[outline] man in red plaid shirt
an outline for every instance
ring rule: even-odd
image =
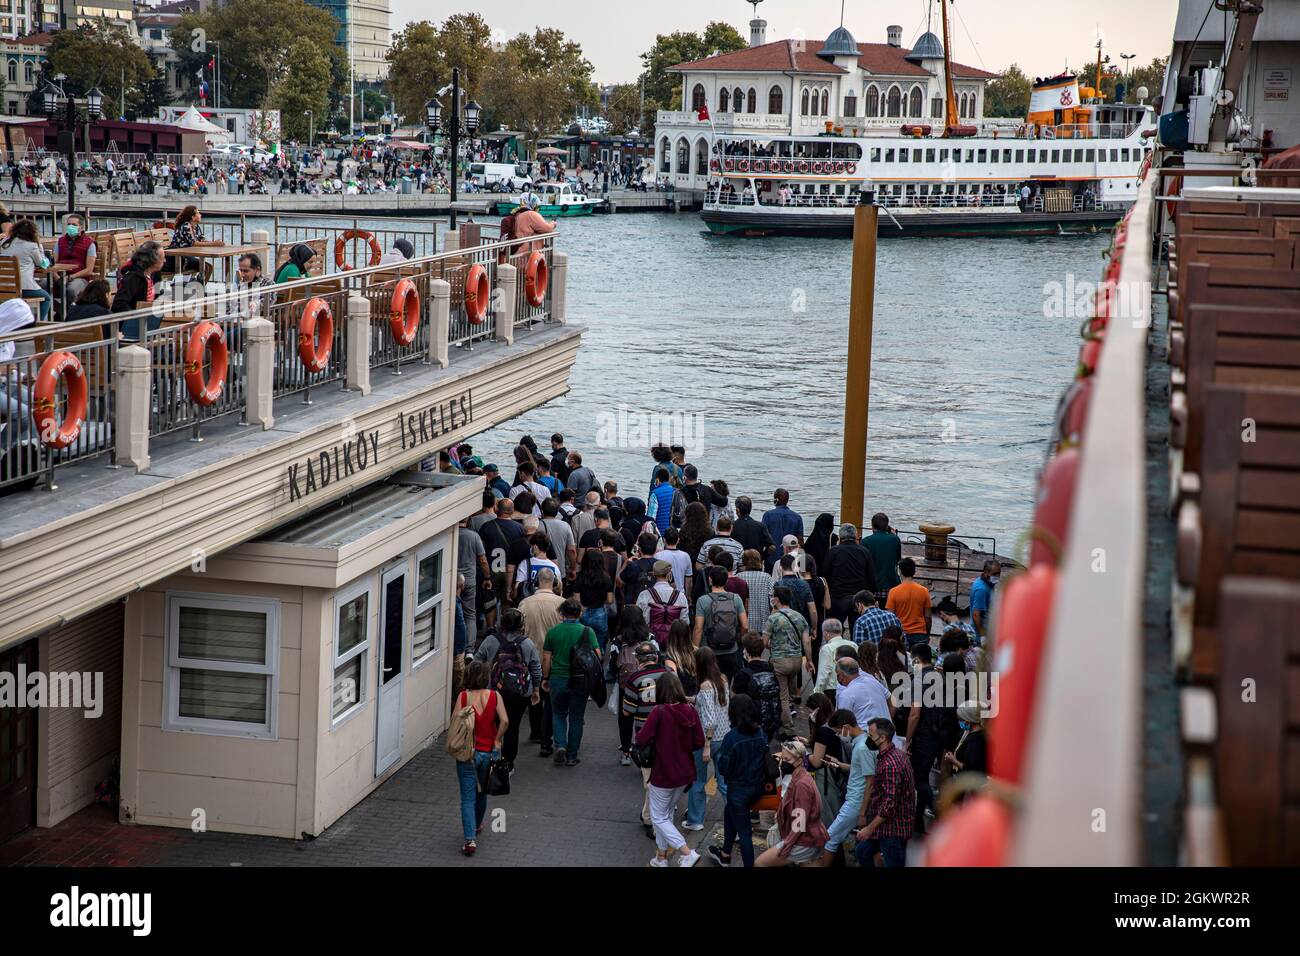
[[[855,852],[860,865],[873,868],[876,852],[882,853],[885,867],[904,867],[907,841],[912,834],[916,795],[912,766],[908,756],[893,745],[895,727],[888,719],[877,719],[869,721],[867,746],[877,752],[876,769],[870,795],[863,816],[867,824],[858,831]]]

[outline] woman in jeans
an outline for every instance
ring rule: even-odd
[[[608,572],[606,562],[601,552],[595,548],[586,548],[574,584],[582,606],[580,621],[595,632],[602,654],[609,640],[609,630],[607,606],[614,604],[614,584]]]
[[[481,829],[487,806],[486,779],[489,765],[498,757],[509,721],[502,696],[488,688],[492,666],[483,661],[475,660],[467,666],[465,688],[457,698],[457,710],[471,705],[475,711],[474,755],[472,760],[456,762],[461,802],[461,815],[465,842],[461,851],[467,856],[473,856],[476,850],[475,836]]]
[[[707,802],[706,786],[709,766],[713,767],[719,796],[725,801],[727,792],[725,778],[719,773],[714,755],[731,728],[727,710],[728,698],[728,684],[718,665],[715,652],[705,645],[695,651],[694,669],[699,682],[695,703],[705,734],[704,747],[695,753],[695,780],[689,791],[686,821],[682,826],[688,830],[702,830]]]
[[[762,729],[759,708],[752,698],[744,694],[732,694],[728,707],[728,716],[731,726],[716,754],[716,770],[727,782],[724,810],[724,844],[711,844],[707,851],[720,865],[731,865],[731,849],[738,840],[743,866],[751,868],[754,864],[750,808],[761,794],[766,777],[766,763],[768,752],[768,739]]]
[[[804,744],[796,739],[782,744],[778,759],[780,774],[790,778],[783,792],[777,813],[777,829],[781,839],[762,853],[756,862],[757,867],[770,867],[793,865],[821,865],[822,847],[829,839],[829,833],[822,819],[821,802],[816,783],[804,766],[807,750]]]
[[[526,694],[520,695],[509,692],[501,695],[505,701],[508,727],[504,735],[502,757],[512,772],[518,751],[518,742],[522,719],[530,704],[539,704],[542,675],[541,654],[532,641],[524,633],[523,616],[519,610],[512,608],[504,612],[501,619],[500,634],[487,634],[475,652],[475,660],[487,663],[493,670],[503,651],[518,657],[528,673],[528,686]]]
[[[672,822],[677,800],[695,779],[694,752],[704,746],[703,730],[696,709],[687,702],[680,682],[675,674],[665,673],[657,681],[655,687],[655,706],[635,739],[638,746],[654,745],[654,759],[648,782],[649,811],[658,851],[650,866],[667,867],[669,850],[679,851],[679,866],[693,867],[700,855],[687,847],[685,839]]]

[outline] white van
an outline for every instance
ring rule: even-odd
[[[532,181],[523,165],[496,163],[472,163],[470,167],[469,179],[482,189],[498,192],[516,192],[532,185]]]

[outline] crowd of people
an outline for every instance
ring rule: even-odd
[[[619,747],[609,764],[640,769],[644,794],[638,818],[656,847],[652,867],[693,866],[702,855],[683,834],[704,829],[710,776],[722,805],[723,837],[704,849],[719,865],[730,865],[737,852],[744,866],[843,865],[851,853],[862,866],[903,866],[910,841],[923,840],[937,813],[935,790],[954,774],[982,775],[987,765],[979,698],[935,701],[899,692],[915,678],[984,672],[988,611],[1001,568],[990,560],[972,590],[969,610],[946,598],[936,605],[884,513],[873,515],[869,533],[820,513],[807,531],[786,490],[778,488],[760,519],[750,497],[733,497],[725,480],[704,481],[681,447],[655,446],[644,491],[600,481],[582,455],[555,433],[545,451],[524,435],[506,472],[463,444],[444,451],[427,467],[485,477],[481,509],[459,528],[453,721],[475,740],[473,753],[458,760],[465,854],[474,855],[486,810],[489,773],[511,774],[524,744],[566,771],[581,764],[589,700],[608,709],[618,725]],[[765,811],[773,814],[763,852],[755,854],[753,829]]]

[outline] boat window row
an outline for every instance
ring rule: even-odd
[[[872,147],[869,160],[874,163],[977,163],[981,164],[1004,163],[1034,163],[1057,164],[1106,162],[1127,163],[1141,160],[1143,149],[1126,147],[1103,149],[1094,148],[1052,149],[1011,149],[972,148],[964,149],[936,148],[896,148]]]
[[[829,138],[813,141],[783,141],[757,142],[742,140],[726,140],[719,143],[718,148],[724,156],[754,158],[861,160],[864,153],[860,145],[853,141]]]

